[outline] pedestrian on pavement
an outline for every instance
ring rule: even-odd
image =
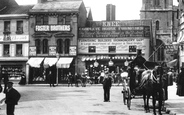
[[[78,83],[79,77],[78,73],[75,73],[74,78],[75,86],[78,87]]]
[[[2,92],[6,93],[7,88],[7,84],[9,80],[8,76],[9,78],[7,70],[3,70],[2,73],[4,85],[4,91]]]
[[[54,82],[54,76],[53,76],[51,71],[49,71],[49,75],[48,75],[50,87],[52,86],[55,87]]]
[[[7,89],[8,87],[5,98],[0,101],[1,104],[5,99],[6,106],[7,104],[6,109],[7,115],[14,115],[15,105],[17,105],[19,100],[21,96],[19,92],[15,89],[13,87],[13,82],[8,82],[7,85]]]
[[[21,85],[25,85],[26,83],[26,79],[25,72],[23,72],[21,76],[21,78],[19,84]]]
[[[178,75],[176,83],[177,83],[177,90],[176,94],[179,96],[184,96],[184,69],[182,66],[181,71]]]
[[[103,83],[104,97],[104,102],[110,102],[110,91],[112,84],[112,79],[110,75],[110,73],[109,75],[107,70],[105,73],[105,74],[104,78],[102,83]]]
[[[68,78],[68,87],[71,85],[73,88],[73,84],[74,78],[73,76],[70,71],[67,76]]]

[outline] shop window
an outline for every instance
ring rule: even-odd
[[[48,52],[48,41],[49,40],[45,39],[43,41],[43,54],[47,54]]]
[[[65,42],[65,54],[69,54],[70,41],[70,39],[66,39]]]
[[[4,44],[4,56],[9,56],[10,45],[8,44]]]
[[[109,52],[116,52],[116,46],[109,46]]]
[[[71,19],[71,17],[70,16],[66,16],[66,20],[65,24],[70,25]]]
[[[96,51],[96,46],[89,46],[89,51],[87,52],[91,53],[95,53]]]
[[[1,71],[4,72],[6,71],[8,74],[8,75],[9,78],[7,79],[12,80],[20,80],[20,79],[23,74],[23,67],[20,65],[15,65],[17,66],[13,65],[4,65],[0,66],[2,67]]]
[[[36,18],[36,24],[39,25],[47,25],[48,23],[48,16],[46,15],[37,15]]]
[[[161,46],[163,45],[163,42],[161,40],[156,40],[156,46],[159,49],[157,50],[157,59],[158,61],[164,61],[164,47],[160,47]],[[159,48],[158,47],[159,47]]]
[[[6,32],[10,32],[10,21],[5,21],[4,24],[4,31]]]
[[[17,21],[17,29],[16,33],[18,34],[22,34],[23,32],[23,21]]]
[[[57,42],[57,53],[61,53],[62,55],[63,51],[63,40],[62,39],[58,39]]]
[[[18,56],[22,56],[22,44],[17,44],[16,47],[16,55]]]
[[[39,54],[41,53],[41,43],[40,39],[36,39],[35,42],[36,49],[36,53]]]
[[[59,15],[58,18],[58,24],[62,24],[60,25],[65,24],[65,16]]]

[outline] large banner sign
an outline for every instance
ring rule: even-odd
[[[71,29],[70,25],[36,25],[35,27],[35,31],[42,31],[40,32],[51,31],[55,32],[62,31],[70,31]]]
[[[130,53],[130,47],[134,46],[138,49],[142,49],[142,53],[149,52],[149,39],[137,38],[90,38],[92,39],[84,38],[80,38],[78,42],[78,52],[82,54],[86,54],[90,53],[90,48],[93,48],[95,52],[92,53],[103,54],[105,54],[110,52],[109,50],[112,48],[114,48],[114,53],[120,53],[125,54]]]

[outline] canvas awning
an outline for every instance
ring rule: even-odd
[[[51,66],[55,65],[58,60],[57,58],[45,58],[44,61],[44,65],[47,66],[47,65],[51,67]]]
[[[176,59],[173,60],[167,63],[168,68],[169,67],[173,67],[178,65],[177,64],[178,60]]]
[[[40,68],[40,65],[44,59],[45,58],[39,57],[35,57],[33,58],[34,57],[30,58],[27,62],[27,65],[28,63],[31,67]]]
[[[56,65],[57,65],[58,68],[69,68],[71,63],[73,59],[73,57],[63,57],[59,59]]]

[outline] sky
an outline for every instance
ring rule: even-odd
[[[108,4],[112,4],[116,6],[116,20],[133,20],[140,19],[140,16],[139,16],[142,5],[142,0],[83,0],[85,7],[90,7],[92,12],[93,20],[95,21],[99,21],[106,20],[106,5]],[[16,0],[19,5],[37,4],[37,0]],[[177,0],[173,0],[175,6],[176,4],[177,6]]]

